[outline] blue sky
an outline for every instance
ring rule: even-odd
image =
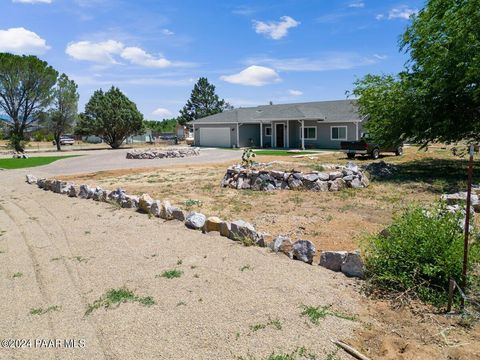
[[[355,79],[369,73],[391,73],[400,71],[407,57],[398,51],[397,40],[408,24],[408,17],[423,6],[423,1],[324,0],[226,1],[176,0],[0,0],[0,51],[21,54],[34,54],[47,61],[60,72],[64,72],[78,83],[80,95],[80,111],[95,89],[117,86],[134,101],[147,119],[160,119],[176,116],[188,98],[194,83],[202,75],[216,85],[217,93],[235,106],[254,106],[270,102],[279,103],[343,99]]]

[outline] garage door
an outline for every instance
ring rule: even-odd
[[[200,146],[217,147],[231,147],[230,136],[230,128],[199,128],[200,136]]]

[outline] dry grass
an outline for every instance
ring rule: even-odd
[[[198,211],[208,215],[214,215],[226,220],[244,219],[255,225],[258,230],[274,235],[283,234],[289,235],[294,239],[308,239],[313,241],[319,250],[351,250],[356,249],[363,234],[382,230],[389,223],[394,212],[414,202],[430,203],[438,199],[441,192],[463,186],[465,161],[453,157],[448,149],[440,147],[430,148],[427,152],[408,147],[403,157],[387,156],[382,160],[399,165],[401,171],[395,178],[373,182],[369,188],[358,190],[349,189],[336,193],[321,193],[302,191],[257,192],[248,190],[241,191],[219,187],[228,164],[185,166],[146,170],[140,173],[136,170],[127,170],[104,172],[66,178],[79,183],[87,183],[109,189],[121,187],[134,194],[148,193],[154,198],[162,200],[166,199],[186,210]],[[285,170],[296,169],[306,171],[317,168],[320,164],[333,163],[346,163],[345,155],[338,153],[331,153],[315,157],[296,158],[277,156],[259,156],[255,159],[260,162],[277,162],[272,168]],[[371,160],[355,160],[360,165],[368,164]],[[433,164],[440,164],[438,169]]]

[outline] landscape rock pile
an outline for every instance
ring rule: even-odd
[[[388,163],[387,163],[382,160],[383,161],[371,163],[365,166],[363,170],[367,171],[372,179],[379,178],[386,178],[391,177],[398,171],[398,167],[395,165]]]
[[[32,175],[26,175],[26,183],[35,184],[41,189],[72,197],[77,197],[94,201],[110,203],[122,208],[131,208],[143,213],[166,220],[177,220],[183,222],[188,229],[199,230],[205,233],[212,232],[219,232],[223,236],[235,241],[241,242],[246,246],[254,245],[262,247],[267,246],[276,253],[283,253],[292,259],[312,264],[316,251],[314,244],[308,240],[300,240],[292,242],[290,238],[284,235],[273,238],[268,234],[258,232],[253,225],[243,220],[239,220],[231,222],[223,221],[217,217],[207,217],[203,214],[195,212],[186,213],[182,210],[174,206],[167,200],[162,201],[153,199],[147,194],[143,194],[139,197],[127,194],[124,190],[119,188],[113,191],[105,190],[100,187],[93,188],[86,184],[78,185],[72,183],[54,179],[37,178]],[[338,268],[348,276],[363,277],[363,263],[358,253],[344,253],[347,255],[342,260],[342,264],[331,270],[339,271]],[[339,176],[351,176],[351,174],[345,175],[342,171],[338,171]],[[321,259],[320,265],[328,268],[332,268],[324,264]],[[325,257],[323,252],[321,258]]]
[[[254,168],[247,168],[240,165],[236,165],[229,167],[222,181],[222,186],[238,189],[249,189],[258,191],[289,190],[301,190],[320,191],[324,192],[329,191],[339,191],[346,188],[364,188],[369,186],[369,179],[354,163],[349,163],[345,166],[341,166],[337,165],[333,171],[304,173],[293,170],[287,172],[272,170],[258,170]]]
[[[177,148],[157,150],[153,149],[141,150],[134,150],[127,152],[126,159],[151,159],[174,158],[183,158],[185,157],[196,156],[200,154],[200,148],[195,148],[187,147],[185,148]]]

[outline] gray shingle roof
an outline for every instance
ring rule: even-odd
[[[239,108],[199,119],[191,123],[199,124],[206,123],[250,123],[256,123],[260,122],[267,123],[276,120],[317,120],[322,119],[329,122],[353,122],[362,120],[359,113],[358,113],[355,100],[337,100],[335,101],[326,101],[288,104],[268,105],[263,105],[255,107],[243,108]]]

